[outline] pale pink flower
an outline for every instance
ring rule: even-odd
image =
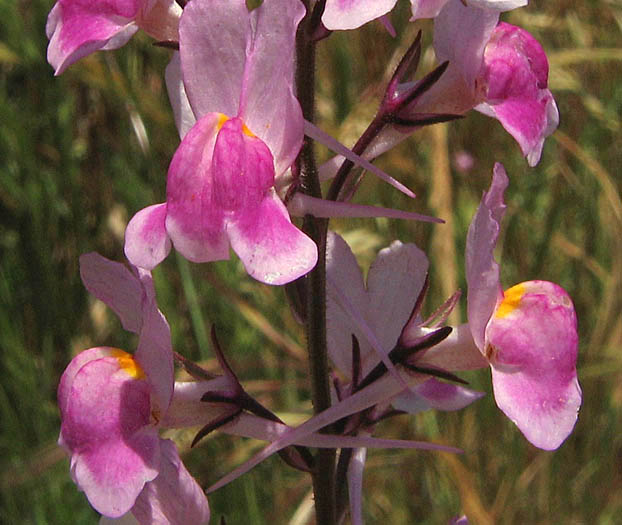
[[[468,287],[468,310],[469,326],[476,345],[490,363],[495,399],[500,409],[514,422],[529,441],[539,448],[550,450],[558,448],[571,432],[576,422],[582,396],[576,370],[578,343],[576,314],[571,299],[565,291],[556,284],[544,281],[528,281],[502,291],[499,276],[499,267],[494,258],[494,252],[505,207],[503,196],[508,180],[502,165],[496,163],[490,190],[486,193],[471,223],[467,237],[466,268]]]
[[[170,91],[178,95],[176,113],[183,139],[169,167],[166,203],[148,207],[134,216],[127,228],[125,249],[128,259],[135,265],[149,269],[155,267],[169,252],[172,243],[189,261],[200,262],[228,259],[230,246],[240,258],[250,276],[269,284],[284,284],[302,276],[315,266],[317,255],[315,243],[291,223],[287,209],[275,191],[275,182],[293,163],[302,143],[303,121],[299,104],[293,93],[294,41],[297,26],[304,13],[304,6],[297,0],[267,0],[258,8],[249,13],[244,0],[193,0],[185,9],[180,22],[180,58],[183,83],[171,91],[171,70],[168,75]],[[181,107],[187,94],[188,107]],[[187,118],[189,108],[194,118]]]

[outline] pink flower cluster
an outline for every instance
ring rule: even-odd
[[[176,50],[166,71],[166,82],[181,141],[168,168],[165,200],[137,212],[126,227],[125,252],[131,269],[92,253],[81,257],[81,276],[87,289],[116,313],[125,329],[139,335],[135,354],[108,347],[94,347],[76,356],[65,370],[57,392],[62,421],[59,442],[71,456],[71,476],[96,510],[112,520],[131,515],[141,523],[208,523],[210,513],[205,493],[183,464],[173,442],[160,437],[160,429],[203,425],[204,432],[218,428],[271,442],[264,450],[211,488],[216,489],[271,455],[291,447],[355,448],[348,470],[352,522],[362,524],[361,495],[365,450],[369,447],[451,449],[433,444],[372,438],[377,422],[395,412],[462,409],[484,395],[465,388],[456,372],[490,367],[496,404],[535,447],[556,450],[573,430],[582,398],[576,370],[578,340],[576,315],[569,295],[560,287],[547,281],[528,281],[503,290],[494,253],[505,209],[504,192],[509,183],[504,168],[496,163],[490,188],[484,195],[467,233],[465,261],[467,284],[468,323],[447,327],[446,321],[459,296],[451,298],[433,319],[423,320],[420,309],[427,289],[428,257],[414,244],[396,241],[380,252],[365,278],[344,238],[331,231],[318,245],[292,222],[289,214],[319,217],[372,216],[442,221],[412,213],[343,202],[347,197],[320,199],[300,192],[299,156],[305,137],[322,141],[342,156],[328,164],[327,173],[344,183],[353,164],[372,172],[412,198],[414,194],[369,162],[423,125],[454,118],[474,109],[497,119],[518,143],[530,166],[538,164],[545,139],[559,124],[558,108],[548,87],[548,61],[540,44],[524,29],[499,21],[500,13],[525,5],[528,0],[411,0],[413,19],[434,18],[434,51],[441,66],[419,81],[404,77],[421,52],[419,37],[408,51],[388,87],[371,131],[351,151],[302,118],[295,80],[297,38],[315,39],[379,19],[392,31],[388,16],[397,0],[328,0],[311,35],[299,29],[302,19],[314,18],[299,0],[266,0],[249,12],[245,0],[57,0],[47,19],[48,59],[57,74],[94,51],[117,49],[139,29]],[[316,266],[320,249],[326,249],[327,350],[336,374],[333,405],[293,430],[246,394],[219,352],[225,375],[209,381],[176,383],[169,325],[157,306],[151,273],[174,248],[192,263],[228,260],[232,249],[250,276],[263,283],[283,286],[304,276]],[[303,470],[311,469],[303,455],[286,454],[289,463]],[[318,432],[331,423],[339,429],[333,436]]]

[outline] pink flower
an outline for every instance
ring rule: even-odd
[[[50,40],[47,57],[50,64],[54,67],[56,75],[60,74],[71,64],[97,50],[111,50],[123,46],[140,27],[157,40],[176,40],[178,23],[181,9],[174,0],[58,0],[49,14],[46,27],[46,34]]]
[[[449,0],[440,11],[434,22],[434,49],[439,62],[448,62],[448,66],[438,81],[400,113],[401,118],[415,120],[418,114],[464,114],[472,108],[497,119],[518,143],[530,166],[534,166],[539,162],[544,141],[559,125],[559,116],[556,104],[548,87],[548,62],[542,46],[526,30],[504,23],[498,23],[499,11],[474,7],[465,7],[460,0]],[[414,129],[406,127],[388,127],[380,134],[365,156],[374,157],[387,150],[408,135]],[[417,82],[398,85],[394,98],[401,98],[410,90],[417,88]]]
[[[196,120],[183,139],[169,167],[167,186],[167,202],[146,208],[134,216],[127,228],[125,249],[128,259],[136,266],[152,269],[168,254],[172,243],[189,261],[200,262],[228,259],[231,245],[252,277],[269,284],[285,284],[303,275],[313,268],[318,257],[314,242],[291,223],[288,212],[275,190],[275,179],[283,175],[295,160],[303,140],[303,121],[299,105],[293,93],[294,41],[297,26],[304,13],[303,5],[296,0],[268,0],[249,14],[244,0],[193,0],[185,9],[180,22],[180,55],[183,84],[173,89],[175,73],[168,71],[169,90],[176,95],[178,120],[181,134]],[[187,94],[188,107],[182,107]],[[188,118],[188,110],[192,110],[193,118]]]
[[[169,326],[157,307],[150,273],[143,271],[131,272],[122,265],[92,253],[81,256],[81,275],[86,287],[115,311],[126,329],[139,334],[138,348],[134,356],[121,350],[105,347],[92,348],[81,353],[73,359],[63,374],[58,389],[58,399],[62,422],[59,443],[71,454],[71,474],[78,487],[84,491],[92,506],[104,516],[117,518],[131,511],[140,523],[208,523],[209,509],[204,493],[182,464],[173,442],[159,438],[157,426],[168,410],[173,394],[173,363]]]
[[[493,255],[505,209],[503,194],[508,182],[503,165],[496,164],[490,190],[485,194],[469,228],[466,253],[466,268],[468,287],[468,310],[469,324],[475,343],[491,365],[493,386],[497,405],[514,422],[529,441],[537,447],[549,450],[558,448],[571,432],[576,422],[582,396],[577,377],[576,366],[578,342],[576,314],[570,297],[560,286],[546,281],[529,281],[514,286],[503,292],[499,281],[499,267]]]

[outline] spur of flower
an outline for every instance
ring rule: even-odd
[[[304,13],[304,8],[298,0],[268,0],[249,14],[244,0],[194,0],[185,7],[180,23],[180,62],[183,85],[195,122],[185,135],[169,166],[166,203],[148,207],[134,216],[127,228],[125,249],[128,259],[135,265],[149,269],[155,267],[168,253],[172,243],[179,252],[194,263],[229,259],[229,246],[238,255],[250,276],[269,284],[284,284],[304,275],[316,265],[317,253],[315,243],[291,223],[287,209],[276,192],[275,182],[292,164],[301,146],[303,137],[303,121],[299,104],[293,93],[294,41],[297,26]]]

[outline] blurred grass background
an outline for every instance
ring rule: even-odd
[[[622,524],[622,353],[622,208],[620,197],[622,86],[621,68],[622,1],[532,0],[529,7],[504,15],[505,20],[528,28],[546,47],[551,64],[550,83],[561,112],[561,128],[547,141],[541,163],[530,170],[515,144],[498,123],[474,112],[461,121],[420,131],[377,162],[418,193],[415,209],[449,219],[446,226],[378,220],[335,222],[334,226],[347,235],[364,267],[394,238],[417,243],[432,254],[431,291],[426,304],[429,311],[458,287],[464,289],[463,256],[466,229],[496,160],[504,163],[511,178],[500,256],[504,286],[535,278],[553,280],[566,288],[574,299],[580,327],[579,375],[585,398],[575,431],[555,454],[534,449],[495,407],[492,394],[460,413],[432,413],[394,419],[378,429],[378,434],[401,438],[434,439],[464,448],[463,456],[417,452],[371,451],[365,474],[365,511],[368,523],[442,523],[465,511],[474,524],[511,523]],[[141,35],[120,51],[94,54],[55,79],[46,59],[45,21],[52,0],[0,0],[0,523],[94,523],[98,517],[68,477],[68,461],[55,444],[59,427],[55,390],[60,374],[74,354],[91,346],[110,345],[132,350],[136,343],[108,310],[86,295],[78,276],[78,254],[94,250],[121,261],[124,225],[138,209],[164,199],[166,169],[178,142],[161,75],[170,55]],[[196,266],[173,254],[154,272],[160,305],[171,323],[175,350],[216,370],[207,335],[211,323],[217,323],[222,344],[247,388],[293,424],[301,420],[294,412],[310,410],[302,334],[286,308],[283,289],[266,287],[248,279],[237,260]],[[407,25],[408,4],[402,1],[393,17],[399,37],[392,40],[376,22],[358,31],[336,34],[320,44],[318,109],[321,126],[350,146],[373,113],[391,66],[421,26],[429,44],[432,26],[427,22]],[[225,515],[228,524],[307,523],[310,505],[308,479],[271,458],[242,478],[209,497],[214,517]],[[189,452],[190,432],[174,433],[190,469],[206,487],[259,449],[261,443],[215,435]],[[367,176],[358,198],[363,202],[407,208],[412,202]],[[491,391],[488,371],[467,374],[474,388]],[[467,172],[456,169],[455,157],[463,151],[474,157],[474,167]],[[431,67],[431,52],[425,54],[423,72]]]

